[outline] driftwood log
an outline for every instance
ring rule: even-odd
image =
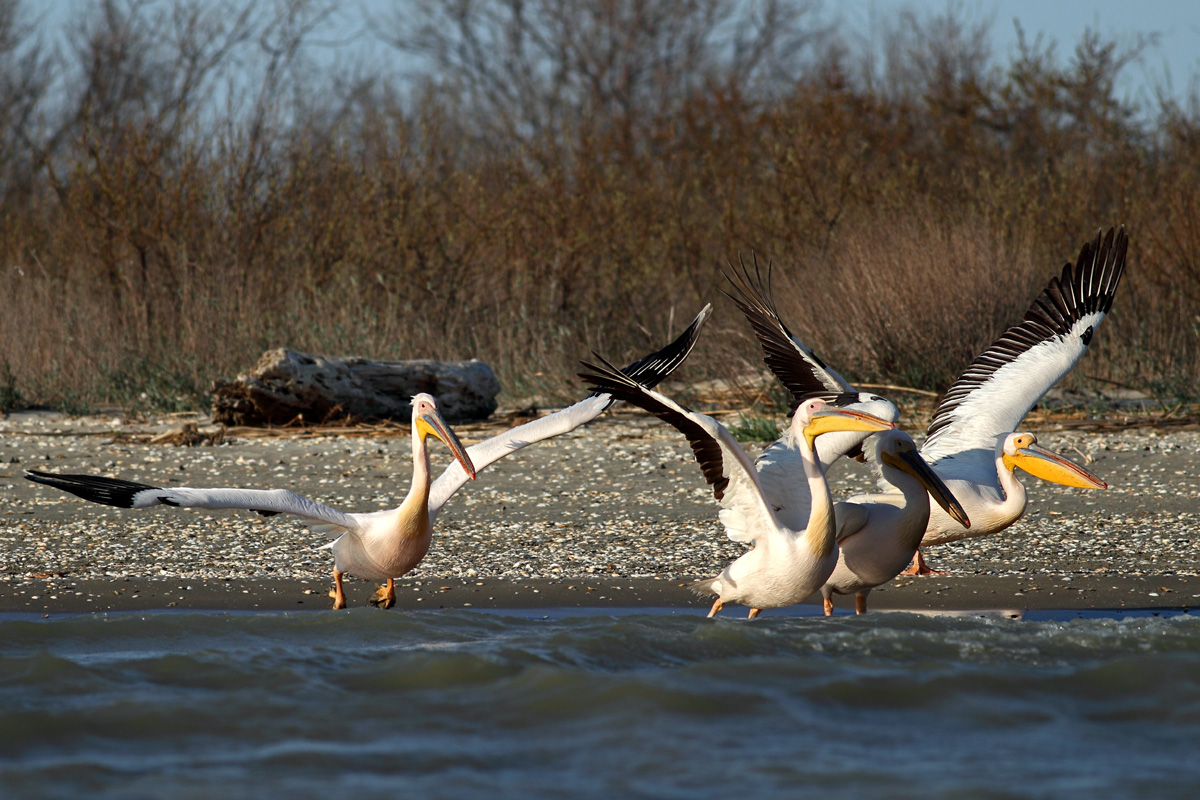
[[[414,393],[426,392],[436,396],[442,414],[450,423],[486,419],[497,407],[496,396],[502,387],[489,366],[480,360],[449,362],[429,360],[375,361],[363,358],[321,356],[285,349],[266,351],[252,371],[229,381],[217,380],[213,386],[213,422],[236,426],[312,424],[348,419],[364,421],[390,420],[407,424],[412,415],[409,400]]]

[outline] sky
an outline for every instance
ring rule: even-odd
[[[1126,85],[1121,88],[1133,98],[1155,86],[1168,86],[1176,97],[1182,97],[1200,78],[1200,0],[824,0],[825,11],[839,15],[850,31],[864,36],[869,34],[873,19],[887,18],[903,7],[934,14],[953,8],[970,19],[992,19],[993,55],[999,64],[1007,63],[1017,47],[1017,22],[1030,42],[1040,33],[1058,43],[1057,54],[1066,63],[1082,33],[1089,27],[1098,31],[1104,39],[1132,42],[1138,33],[1157,35],[1159,44],[1147,50],[1141,63],[1130,66],[1123,75]],[[391,0],[344,0],[328,37],[332,42],[370,27],[363,22],[364,16],[382,17],[404,3]],[[59,27],[95,0],[51,0],[33,4],[47,27]],[[396,53],[368,35],[357,39],[351,49],[358,55],[390,57]]]
[[[956,0],[909,0],[905,3],[876,0],[848,0],[840,5],[848,21],[866,25],[870,14],[905,5],[933,13],[944,12],[948,5],[985,18],[989,16],[995,21],[992,27],[994,55],[1003,64],[1017,51],[1017,22],[1024,31],[1027,41],[1032,41],[1038,32],[1058,42],[1059,58],[1068,59],[1081,35],[1088,28],[1094,29],[1105,39],[1132,42],[1137,33],[1156,34],[1159,38],[1158,45],[1148,50],[1140,64],[1131,65],[1124,77],[1129,83],[1125,90],[1135,92],[1170,81],[1171,93],[1180,96],[1200,72],[1200,3],[1195,0]]]
[[[1200,79],[1200,0],[823,0],[824,11],[838,15],[854,33],[868,35],[872,18],[888,17],[904,7],[931,14],[944,13],[949,7],[967,15],[968,19],[992,19],[993,55],[999,64],[1007,63],[1017,51],[1017,23],[1030,43],[1040,34],[1057,43],[1056,53],[1065,64],[1085,29],[1094,28],[1105,39],[1131,44],[1139,33],[1155,35],[1159,42],[1146,51],[1141,63],[1131,65],[1123,75],[1126,84],[1123,88],[1132,98],[1157,86],[1167,87],[1179,98]],[[402,4],[388,0],[347,0],[341,24],[348,31],[364,13],[379,16]]]

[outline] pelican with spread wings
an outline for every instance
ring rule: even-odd
[[[386,581],[370,602],[387,609],[395,603],[394,580],[412,570],[428,553],[435,517],[454,493],[488,465],[525,446],[573,430],[597,417],[617,400],[611,396],[595,394],[562,410],[514,428],[466,449],[441,416],[434,396],[419,393],[412,398],[413,477],[407,497],[398,508],[364,513],[347,513],[283,489],[268,489],[162,487],[99,476],[49,473],[35,470],[27,471],[26,479],[72,493],[91,502],[126,508],[142,508],[160,505],[189,508],[252,510],[267,517],[283,513],[301,517],[313,531],[338,537],[329,546],[334,554],[334,609],[346,607],[342,576]],[[624,367],[622,374],[653,387],[686,359],[712,309],[707,305],[679,337],[662,349]],[[435,482],[431,479],[429,453],[426,440],[431,435],[447,445],[456,459]]]
[[[762,610],[799,603],[823,585],[835,567],[838,557],[832,501],[821,466],[814,453],[813,444],[821,436],[847,432],[865,433],[892,429],[893,423],[858,411],[835,408],[819,397],[803,402],[792,417],[791,428],[798,446],[797,472],[789,477],[794,482],[803,482],[810,501],[805,519],[796,524],[785,523],[776,513],[776,501],[760,482],[757,468],[728,430],[712,417],[689,410],[661,394],[638,385],[597,354],[598,363],[583,362],[586,371],[579,374],[593,389],[642,408],[675,427],[687,437],[705,478],[720,506],[719,518],[730,539],[754,546],[717,575],[693,585],[698,593],[717,595],[708,616],[715,616],[729,602],[750,606],[749,617],[754,619]]]
[[[1083,356],[1096,331],[1109,312],[1125,266],[1129,237],[1123,227],[1102,231],[1082,246],[1074,267],[1068,262],[1033,302],[1020,323],[1008,329],[963,372],[939,402],[919,452],[959,501],[972,522],[969,529],[938,506],[932,507],[921,546],[996,533],[1014,523],[1024,512],[1027,493],[1013,473],[1018,467],[1043,480],[1079,488],[1106,488],[1104,481],[1065,458],[1037,445],[1034,434],[1016,430],[1028,412]],[[756,267],[754,275],[744,268],[730,279],[739,295],[734,297],[755,331],[768,366],[799,402],[809,396],[827,397],[836,405],[861,402],[862,395],[821,361],[790,332],[776,313],[769,287]],[[929,573],[918,550],[913,562],[913,573]],[[775,456],[769,447],[762,457],[787,458],[787,448]],[[854,453],[846,449],[835,456]]]

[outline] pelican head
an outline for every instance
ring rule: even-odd
[[[800,425],[809,449],[813,449],[815,438],[823,434],[836,431],[855,431],[872,433],[894,429],[894,423],[862,412],[830,406],[824,399],[813,398],[800,405],[793,419],[793,425]]]
[[[1035,436],[1028,432],[1015,432],[1007,436],[1003,443],[1003,463],[1011,471],[1018,467],[1034,476],[1053,483],[1079,488],[1107,489],[1106,483],[1083,468],[1057,454],[1037,445]]]
[[[875,432],[849,431],[840,431],[827,436],[823,436],[815,443],[817,458],[828,469],[842,454],[864,462],[863,447],[864,441]],[[893,403],[877,395],[864,393],[846,393],[829,402],[840,409],[855,411],[889,422],[897,422],[900,413]]]
[[[910,475],[923,485],[933,499],[953,518],[966,528],[970,528],[970,522],[966,512],[941,479],[932,469],[920,454],[918,449],[911,437],[905,431],[893,430],[872,437],[871,441],[879,462]]]
[[[434,397],[426,393],[420,393],[413,396],[411,401],[414,429],[423,444],[426,435],[431,435],[443,442],[450,450],[472,480],[476,477],[475,467],[461,442],[450,428],[441,415]]]

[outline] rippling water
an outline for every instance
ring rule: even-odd
[[[1200,618],[1186,616],[1048,621],[874,613],[864,618],[772,617],[708,621],[692,614],[564,615],[547,618],[464,611],[397,613],[358,608],[348,613],[167,613],[0,620],[0,783],[5,797],[197,798],[257,796],[334,798],[371,791],[398,797],[801,797],[806,795],[957,798],[1188,796],[1200,783]]]

